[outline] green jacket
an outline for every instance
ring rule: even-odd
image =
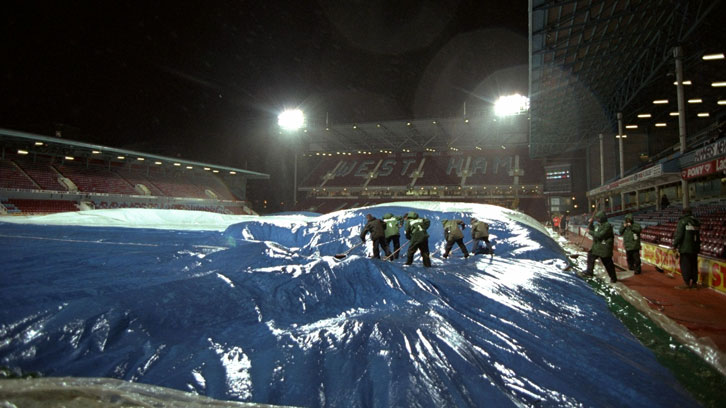
[[[632,217],[626,216],[625,219],[626,223],[630,220],[630,225],[626,227],[625,223],[621,226],[619,230],[619,234],[623,237],[624,245],[626,251],[637,250],[641,249],[640,238],[640,234],[643,228],[637,223],[633,222]]]
[[[464,222],[460,220],[442,220],[442,222],[445,234],[444,236],[447,241],[456,241],[464,237],[462,230],[465,226]],[[460,224],[461,230],[459,227]]]
[[[419,218],[417,213],[413,212],[409,212],[404,226],[406,238],[410,240],[412,247],[425,240],[429,237],[427,230],[430,225],[430,221],[427,219]]]
[[[472,233],[472,238],[479,239],[488,238],[489,234],[488,230],[489,226],[487,222],[481,221],[475,221],[471,223]]]
[[[594,217],[599,221],[599,225],[596,227],[591,222],[588,226],[590,234],[593,238],[593,242],[590,251],[593,255],[603,258],[612,257],[613,251],[614,234],[612,225],[607,220],[607,218],[604,212],[600,211]]]
[[[700,252],[700,222],[691,215],[684,215],[679,220],[675,231],[673,247],[681,253],[696,254]]]
[[[387,213],[383,215],[383,220],[386,225],[385,233],[385,237],[387,238],[400,235],[400,228],[402,224],[402,218],[398,216],[394,216],[392,213]]]

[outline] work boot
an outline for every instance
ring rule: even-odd
[[[431,267],[431,261],[428,253],[424,253],[426,254],[422,254],[422,259],[424,267]]]

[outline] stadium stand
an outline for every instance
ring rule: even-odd
[[[267,179],[268,175],[245,170],[168,158],[136,152],[99,146],[0,129],[0,213],[10,215],[36,214],[95,209],[118,208],[137,208],[182,209],[243,215],[255,213],[245,201],[246,179]],[[237,197],[232,191],[240,192],[243,197]],[[238,183],[233,189],[229,183]]]
[[[380,164],[373,176],[368,183],[367,187],[404,187],[410,185],[412,180],[410,176],[413,171],[416,170],[416,158],[412,153],[407,155],[402,155],[399,159],[395,157],[387,156],[380,159]]]
[[[704,204],[694,203],[692,210],[701,223],[701,255],[717,258],[726,259],[726,206],[722,204]],[[642,241],[661,245],[671,248],[673,244],[673,238],[682,209],[680,206],[672,206],[662,211],[650,210],[641,214],[637,214],[634,218],[645,226],[641,235]],[[622,222],[619,219],[616,223]]]
[[[314,164],[300,189],[308,195],[299,203],[298,208],[305,211],[326,212],[389,201],[434,200],[487,203],[513,208],[518,208],[539,219],[547,219],[547,213],[542,181],[544,172],[541,162],[530,160],[525,149],[510,149],[504,154],[501,149],[481,149],[469,151],[456,150],[441,152],[428,151],[418,152],[408,152],[356,153],[324,157],[311,156]]]
[[[416,181],[416,186],[420,187],[459,186],[462,182],[462,176],[461,167],[465,159],[463,156],[443,156],[435,154],[428,154],[420,159],[419,163],[423,163],[419,177]],[[459,168],[455,167],[455,163],[459,163]]]
[[[58,200],[47,200],[25,199],[9,199],[2,201],[2,205],[6,207],[9,213],[40,214],[73,211],[77,211],[78,207],[76,204],[70,201]]]
[[[179,171],[173,171],[169,173],[165,173],[160,171],[154,171],[150,173],[151,183],[166,196],[175,197],[207,198],[204,189],[200,188],[194,181],[193,177],[186,176]]]
[[[0,188],[9,188],[32,189],[37,189],[40,187],[31,180],[13,161],[2,159],[4,160],[0,160]]]
[[[87,166],[77,163],[65,163],[60,165],[56,165],[55,168],[59,173],[68,178],[78,187],[79,191],[88,192],[132,195],[136,193],[132,186],[124,179],[109,170],[99,166]]]
[[[362,187],[368,175],[375,168],[376,160],[369,158],[364,158],[360,159],[343,159],[338,162],[335,167],[325,174],[330,174],[330,178],[326,180],[322,180],[324,187]]]
[[[164,196],[164,193],[149,180],[145,175],[146,169],[123,168],[121,167],[112,169],[112,171],[116,173],[134,187],[136,193],[144,195],[148,190],[148,195],[159,196]]]
[[[328,173],[335,165],[330,164],[334,162],[337,163],[340,159],[324,156],[326,157],[318,156],[313,157],[315,160],[311,170],[304,178],[300,184],[301,187],[306,188],[316,188],[321,187],[322,182],[324,181]]]
[[[40,190],[63,191],[68,189],[58,181],[59,174],[52,166],[52,162],[51,157],[36,155],[31,158],[26,158],[19,156],[13,160],[16,165],[38,185]]]

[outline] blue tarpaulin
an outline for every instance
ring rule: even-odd
[[[431,220],[430,237],[434,267],[424,268],[418,256],[412,266],[369,258],[370,244],[356,248],[341,261],[332,256],[355,246],[367,213],[380,218],[385,212],[402,215],[413,209],[407,206],[385,205],[316,216],[309,214],[241,218],[218,229],[154,228],[89,225],[43,225],[20,222],[0,223],[0,299],[0,366],[51,376],[110,377],[174,388],[226,400],[302,406],[536,406],[699,406],[647,349],[635,339],[587,284],[565,268],[567,256],[536,222],[516,212],[485,205],[442,205],[413,208],[420,216]],[[442,219],[461,219],[468,223],[471,216],[488,221],[496,255],[478,255],[465,259],[458,249],[444,260]],[[153,213],[137,210],[133,214],[142,218]]]

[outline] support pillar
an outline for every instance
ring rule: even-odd
[[[620,179],[624,178],[624,155],[623,140],[625,136],[623,132],[623,117],[622,112],[617,112],[618,130],[618,139],[619,161],[619,177]],[[622,212],[625,208],[625,193],[621,191],[620,196],[620,208]]]
[[[604,151],[603,134],[599,134],[600,159],[600,186],[604,185]]]
[[[293,208],[291,209],[295,210],[296,209],[297,201],[297,181],[298,163],[297,165],[298,157],[298,153],[296,150],[294,153],[294,176],[293,201]]]
[[[639,194],[639,190],[636,190],[635,193],[635,206],[636,210],[639,210],[640,208]]]
[[[657,211],[662,211],[660,199],[661,188],[657,186],[654,188],[656,212]]]
[[[676,73],[677,97],[678,109],[680,149],[681,155],[685,154],[686,148],[686,128],[685,105],[685,99],[683,81],[683,51],[681,46],[678,46],[673,49],[673,54],[675,59]],[[682,200],[683,209],[689,206],[689,192],[687,180],[683,179],[681,180]]]

